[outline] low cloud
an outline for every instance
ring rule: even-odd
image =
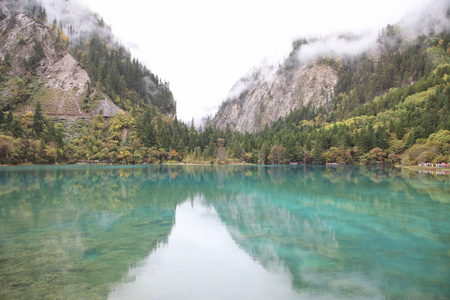
[[[382,27],[378,29],[358,34],[346,33],[348,34],[333,34],[320,38],[315,38],[310,41],[299,49],[297,56],[300,62],[309,62],[315,59],[330,56],[338,58],[351,57],[359,55],[375,48],[380,32],[384,30]],[[421,5],[410,11],[404,16],[398,24],[399,33],[402,38],[413,39],[420,35],[438,34],[443,31],[450,29],[450,21],[449,17],[450,11],[450,6],[447,0],[436,0],[432,1],[426,1]]]
[[[450,21],[449,17],[450,13],[450,5],[448,0],[432,0],[424,3],[422,7],[418,7],[416,10],[412,11],[405,17],[399,23],[402,28],[404,35],[410,38],[414,38],[419,35],[423,34],[428,35],[431,33],[440,33],[445,30],[450,30]]]
[[[273,64],[274,63],[265,59],[262,63],[257,66],[252,68],[248,73],[235,84],[227,95],[226,99],[233,99],[238,98],[241,94],[246,92],[254,86],[263,82],[270,82],[274,80],[278,67]]]
[[[322,38],[318,38],[311,41],[307,44],[301,46],[297,54],[298,60],[303,63],[307,63],[316,59],[328,56],[339,58],[356,56],[374,47],[375,46],[378,34],[373,32],[362,35],[354,36],[350,34],[332,35]]]
[[[247,74],[237,81],[228,94],[221,106],[227,104],[230,100],[237,99],[254,87],[264,82],[269,83],[275,80],[279,69],[292,62],[292,58],[296,59],[300,64],[307,64],[312,62],[317,59],[328,57],[339,58],[351,58],[362,54],[365,52],[370,53],[377,48],[377,42],[381,33],[385,30],[382,28],[368,29],[364,32],[354,33],[358,31],[330,34],[319,37],[312,37],[308,40],[304,40],[299,47],[294,50],[290,57],[282,63],[273,61],[266,59],[260,64],[252,68]],[[402,38],[413,39],[422,34],[438,33],[445,29],[450,29],[450,25],[449,16],[450,12],[448,0],[434,0],[434,3],[424,1],[422,6],[415,7],[415,10],[410,10],[398,25],[401,31],[400,34]],[[389,38],[384,37],[384,42],[389,43]]]
[[[51,22],[56,18],[58,25],[62,24],[64,32],[68,35],[72,42],[85,42],[81,39],[88,37],[91,33],[95,33],[111,41],[115,41],[115,38],[112,33],[111,28],[109,25],[103,23],[102,26],[99,26],[100,21],[103,21],[102,17],[93,11],[81,1],[77,0],[41,0],[42,4],[45,8],[48,16],[48,21]],[[68,31],[68,26],[72,26],[73,32]]]

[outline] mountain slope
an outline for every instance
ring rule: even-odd
[[[81,114],[81,107],[89,85],[90,79],[87,73],[73,57],[54,38],[47,28],[30,17],[21,13],[17,14],[11,11],[6,3],[1,2],[0,7],[2,14],[0,29],[2,33],[0,48],[0,54],[3,64],[2,69],[3,79],[2,101],[0,105],[3,110],[13,109],[27,111],[34,107],[35,101],[41,101],[45,112],[57,114]]]
[[[58,24],[57,19],[47,28],[43,6],[23,8],[27,15],[16,14],[8,20],[7,13],[0,12],[0,23],[4,25],[0,41],[0,48],[8,49],[1,53],[0,82],[0,110],[7,110],[0,113],[0,164],[7,164],[73,162],[97,160],[110,163],[157,163],[172,162],[228,164],[244,162],[258,164],[287,164],[291,163],[318,164],[330,163],[349,164],[404,163],[408,164],[449,162],[450,156],[450,43],[449,9],[445,10],[442,18],[430,20],[406,32],[398,25],[389,25],[377,33],[370,44],[365,36],[342,35],[294,42],[292,54],[277,68],[264,66],[255,70],[236,85],[216,118],[218,126],[207,126],[199,131],[171,117],[175,104],[168,85],[130,56],[128,51],[114,41],[101,19],[94,15],[96,29],[90,33],[77,32],[73,25]],[[74,117],[57,119],[44,116],[50,111],[59,109],[57,103],[74,106],[70,110],[90,113],[73,122]],[[91,115],[108,109],[99,104],[106,94],[128,112],[106,118]],[[76,86],[68,79],[72,76],[81,77],[84,69],[89,75],[90,82]],[[29,36],[14,28],[29,16]],[[70,45],[62,30],[68,30],[70,36],[80,36]],[[66,47],[81,65],[73,64]],[[82,103],[72,99],[83,96]],[[86,93],[76,93],[84,88]]]
[[[263,69],[258,70],[254,72],[248,77],[241,79],[232,90],[232,93],[239,92],[239,96],[228,100],[222,104],[219,110],[211,122],[216,125],[221,129],[225,129],[227,124],[233,129],[242,132],[246,131],[252,133],[261,130],[266,124],[270,124],[281,117],[285,117],[293,110],[310,103],[314,105],[319,106],[331,100],[334,94],[334,88],[338,80],[337,72],[329,66],[316,62],[310,64],[306,64],[287,70],[279,70],[274,74],[266,75]],[[244,90],[238,91],[243,86]]]
[[[176,114],[176,103],[170,89],[169,83],[164,81],[145,66],[139,62],[138,58],[133,58],[130,52],[113,33],[111,27],[106,24],[101,16],[93,12],[89,8],[78,1],[70,0],[44,0],[43,4],[48,10],[49,20],[53,20],[52,26],[56,27],[67,35],[70,40],[68,47],[69,51],[89,74],[93,83],[115,103],[123,109],[129,111],[138,106],[155,106],[163,113],[173,116]]]
[[[112,115],[117,114],[120,108],[129,111],[137,106],[146,107],[156,107],[163,113],[173,116],[176,112],[176,104],[168,84],[160,79],[132,56],[127,49],[119,43],[101,17],[75,1],[50,1],[48,10],[35,0],[9,1],[1,1],[0,28],[2,32],[0,47],[0,55],[4,67],[2,71],[4,84],[2,101],[0,109],[5,111],[10,110],[25,112],[33,109],[36,102],[41,102],[44,112],[56,114],[79,114],[83,113]],[[47,17],[54,20],[49,24]],[[66,12],[69,7],[73,13]],[[50,17],[46,11],[53,12]],[[63,19],[57,20],[57,16]],[[23,81],[15,80],[19,78]]]
[[[450,21],[448,11],[448,5],[442,1],[413,24],[407,27],[402,23],[398,25],[389,25],[376,35],[370,34],[357,36],[349,34],[333,35],[326,37],[307,40],[301,39],[294,42],[292,51],[287,59],[277,68],[263,65],[255,68],[252,73],[241,79],[236,83],[210,123],[223,130],[228,126],[232,129],[242,132],[255,133],[282,117],[303,106],[312,105],[317,110],[323,106],[322,112],[333,113],[333,117],[347,119],[355,108],[387,92],[390,88],[407,86],[430,72],[433,67],[430,63],[433,58],[426,51],[426,47],[433,44],[430,40],[437,39],[440,34],[449,28]]]

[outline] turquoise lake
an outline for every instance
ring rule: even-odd
[[[35,167],[0,167],[0,299],[450,299],[450,176],[420,173],[397,168],[301,166],[123,166],[67,166]]]

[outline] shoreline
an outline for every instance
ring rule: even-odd
[[[266,166],[263,165],[244,163],[219,164],[203,163],[181,163],[171,163],[149,164],[125,164],[93,163],[71,163],[49,164],[37,165],[29,163],[15,165],[7,164],[0,164],[0,168],[3,167],[14,167],[37,166],[57,166],[80,165],[88,166],[90,165],[107,166],[111,165],[122,166],[140,165],[144,166],[145,165],[151,166],[152,165],[163,165],[174,166],[178,165],[195,166],[253,166]],[[421,166],[413,165],[388,165],[396,168],[407,169],[413,171],[449,171],[450,173],[450,168],[442,167]],[[344,166],[351,166],[349,165],[330,165],[335,167]],[[327,166],[325,165],[309,165],[312,166]],[[287,164],[285,165],[278,165],[281,166],[290,166]],[[354,166],[359,166],[358,164]]]
[[[417,165],[412,166],[402,165],[395,165],[396,168],[400,168],[407,169],[414,171],[449,171],[450,173],[450,168],[442,167],[421,166],[415,166]]]

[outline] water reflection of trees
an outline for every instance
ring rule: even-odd
[[[443,201],[441,190],[448,188],[449,176],[437,177],[440,181],[427,174],[419,174],[395,169],[385,170],[373,168],[344,167],[340,168],[310,167],[213,167],[191,166],[151,166],[147,167],[111,167],[97,168],[93,167],[55,168],[44,167],[30,170],[5,168],[0,171],[0,194],[2,198],[2,208],[9,205],[14,205],[10,200],[17,201],[27,199],[30,193],[40,196],[38,202],[43,205],[58,205],[72,200],[74,205],[89,206],[93,210],[112,209],[129,209],[136,205],[148,203],[152,193],[145,195],[150,190],[170,187],[165,195],[171,195],[171,189],[176,189],[178,184],[190,183],[182,187],[185,192],[180,198],[184,196],[191,197],[197,193],[220,191],[240,192],[250,189],[275,192],[292,193],[300,190],[317,195],[335,195],[335,192],[345,192],[348,199],[358,200],[354,193],[349,194],[348,189],[357,190],[371,188],[375,189],[388,188],[408,194],[418,194],[430,197],[430,200]],[[367,200],[378,199],[379,195],[375,194]],[[437,183],[442,185],[436,188]]]
[[[295,169],[291,168],[276,172],[259,172],[258,176],[248,178],[245,185],[236,184],[234,188],[238,195],[224,193],[217,199],[211,201],[236,242],[269,270],[279,260],[292,276],[293,287],[300,290],[309,289],[328,289],[316,280],[318,276],[328,276],[328,281],[338,280],[333,274],[350,278],[353,272],[372,275],[373,270],[379,269],[377,276],[393,279],[389,285],[421,286],[419,281],[426,281],[432,295],[441,295],[445,289],[446,269],[435,270],[442,281],[426,278],[429,266],[435,263],[445,263],[445,252],[437,257],[427,255],[426,250],[417,253],[425,262],[416,265],[417,274],[411,280],[408,264],[398,264],[405,257],[412,258],[408,250],[424,243],[435,242],[433,248],[445,245],[448,234],[435,228],[435,224],[447,224],[445,214],[438,213],[442,208],[441,197],[450,191],[450,186],[428,179],[428,187],[423,185],[424,178],[418,174],[408,174],[407,178],[400,169],[392,170],[351,168],[340,169],[312,168]],[[361,286],[342,287],[358,291],[368,297],[378,296],[379,288],[384,289],[389,286],[381,282],[374,286],[360,277]],[[390,274],[382,274],[392,268],[393,264],[399,266]],[[356,254],[353,248],[361,248],[361,244],[366,250]],[[406,231],[410,232],[406,237],[401,234]],[[424,295],[420,289],[417,295]],[[389,244],[389,252],[384,248]],[[273,184],[279,181],[284,185]],[[391,256],[386,259],[385,253]],[[308,206],[314,209],[304,209]],[[398,297],[399,293],[391,296]]]
[[[71,168],[42,168],[29,171],[10,169],[1,170],[0,180],[1,188],[0,213],[2,238],[5,242],[0,253],[2,290],[0,298],[34,298],[39,297],[59,298],[106,298],[113,283],[120,282],[130,266],[135,265],[159,245],[166,242],[174,223],[176,204],[187,199],[182,195],[164,187],[164,179],[143,169],[135,170],[117,168],[113,169]],[[148,206],[152,208],[142,210],[137,208]]]
[[[213,206],[237,243],[253,257],[269,269],[281,262],[292,275],[294,288],[303,289],[313,282],[304,270],[337,270],[361,258],[349,257],[345,247],[358,239],[364,241],[371,252],[380,250],[376,240],[370,235],[349,240],[347,234],[340,233],[350,213],[366,219],[360,233],[371,231],[389,235],[392,231],[375,222],[378,217],[390,220],[420,238],[440,242],[446,236],[438,235],[429,221],[429,216],[438,205],[448,205],[448,178],[437,180],[430,176],[393,169],[342,167],[335,168],[317,167],[256,167],[240,166],[232,167],[189,166],[75,167],[5,168],[0,170],[0,225],[7,242],[0,254],[2,273],[10,282],[10,288],[4,289],[1,295],[10,296],[18,290],[22,292],[47,293],[51,285],[65,287],[61,293],[66,296],[81,290],[105,298],[112,284],[121,280],[130,266],[136,264],[158,246],[166,242],[174,222],[177,205],[202,193],[208,204]],[[412,203],[419,204],[421,211],[410,211],[414,208],[398,198],[405,197]],[[48,224],[58,224],[59,228],[50,232],[38,232]],[[18,260],[27,261],[13,271],[12,265]],[[408,243],[397,236],[390,239]],[[363,271],[371,266],[354,267]],[[60,274],[51,279],[48,274]],[[10,226],[13,219],[17,227]],[[408,215],[414,215],[412,222]]]

